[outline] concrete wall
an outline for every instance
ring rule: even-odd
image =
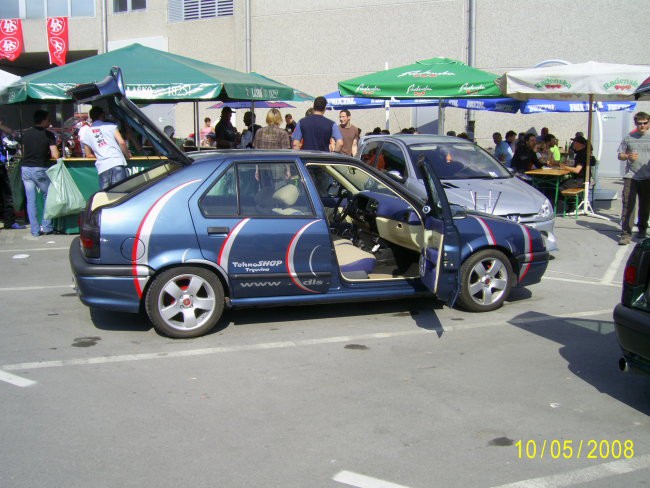
[[[391,68],[438,55],[467,61],[468,0],[349,0],[342,2],[327,0],[251,0],[251,53],[252,69],[316,96],[335,90],[339,81],[382,69],[387,65]],[[475,67],[501,74],[506,70],[533,66],[544,60],[561,59],[571,62],[596,61],[636,64],[650,63],[646,50],[634,47],[636,39],[647,31],[647,16],[639,0],[572,0],[477,0]],[[245,0],[235,0],[235,16],[178,23],[167,23],[167,0],[148,0],[145,12],[114,14],[109,1],[108,39],[113,43],[145,38],[164,37],[171,52],[240,70],[245,70]],[[548,126],[562,144],[578,130],[586,130],[586,116],[579,114],[524,115],[495,114],[476,111],[476,141],[490,147],[492,132],[512,129],[518,132]],[[102,0],[96,0],[96,18],[70,19],[70,43],[73,50],[102,50],[101,25]],[[26,48],[28,52],[45,51],[44,20],[29,20],[24,22]],[[365,131],[385,124],[384,110],[353,111],[353,122]],[[192,130],[192,110],[190,104],[180,104],[176,116],[177,134],[185,135]],[[461,132],[465,126],[465,110],[447,108],[445,128]],[[408,109],[391,110],[391,130],[413,125],[412,111]],[[218,111],[208,109],[209,103],[200,103],[200,115],[218,119]],[[290,111],[299,119],[309,104],[300,104]],[[649,112],[650,103],[646,102],[639,107]],[[335,121],[337,113],[329,115]]]

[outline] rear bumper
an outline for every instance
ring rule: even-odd
[[[88,262],[83,256],[78,237],[72,241],[69,252],[69,259],[77,293],[81,301],[87,306],[109,310],[135,313],[140,312],[141,294],[138,290],[143,290],[153,271],[149,268],[144,266],[112,265],[101,265]]]
[[[650,374],[650,313],[637,309],[627,307],[619,303],[614,310],[613,316],[615,324],[615,330],[618,342],[627,361],[635,368],[643,371],[647,374]]]
[[[549,253],[546,251],[533,253],[523,254],[516,257],[519,267],[519,273],[518,286],[526,286],[540,282],[547,268],[549,259]]]

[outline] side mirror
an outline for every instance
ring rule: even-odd
[[[460,205],[456,204],[450,204],[450,209],[452,216],[453,219],[463,219],[467,217],[466,208]]]

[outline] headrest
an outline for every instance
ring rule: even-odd
[[[293,185],[288,184],[284,186],[279,189],[273,194],[273,198],[281,203],[285,207],[289,207],[295,204],[298,199],[299,195],[299,190]]]

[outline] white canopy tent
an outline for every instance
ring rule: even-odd
[[[604,63],[589,61],[590,62],[509,71],[496,80],[504,95],[523,100],[534,98],[569,100],[589,100],[587,162],[591,158],[592,125],[592,117],[595,101],[634,100],[634,92],[650,75],[650,65],[631,65]],[[590,167],[588,163],[585,175],[585,197],[581,205],[584,215],[597,216],[591,207],[589,195]]]
[[[0,92],[2,91],[8,86],[12,84],[20,78],[20,77],[7,72],[2,70],[0,70]]]

